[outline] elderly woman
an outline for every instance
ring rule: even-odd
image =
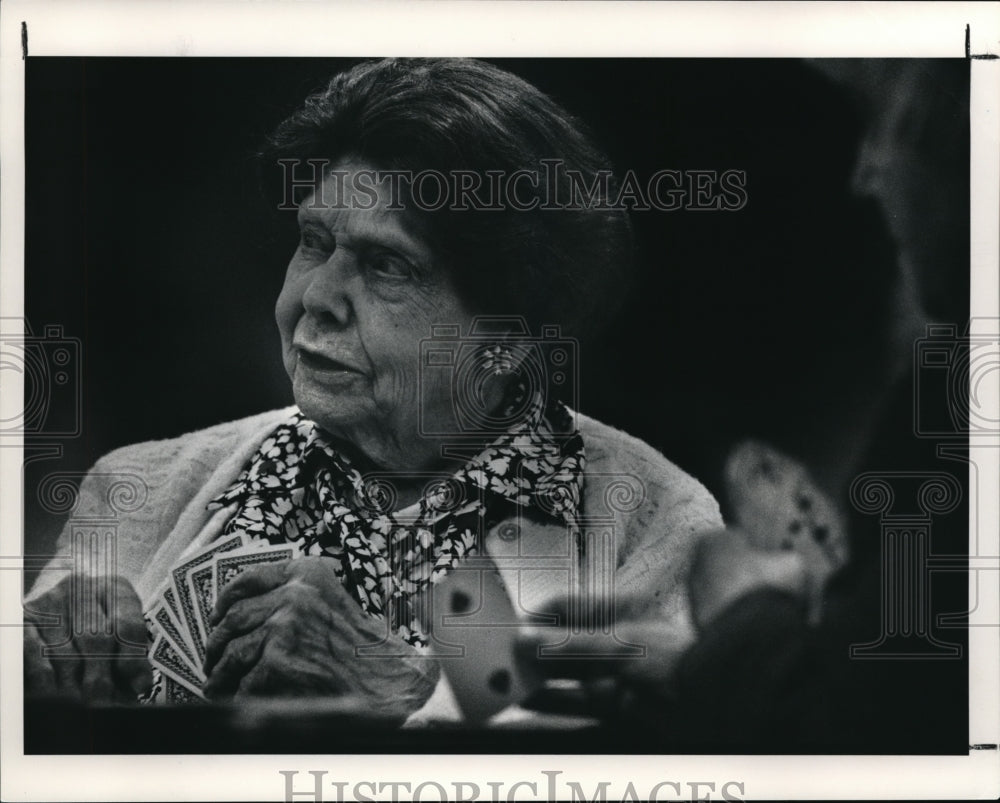
[[[32,611],[79,618],[71,598],[97,588],[89,628],[28,627],[26,658],[28,691],[79,694],[89,699],[189,700],[192,683],[209,699],[273,695],[356,695],[376,709],[406,716],[425,706],[440,682],[417,604],[420,596],[471,555],[562,556],[587,571],[505,573],[506,591],[525,613],[572,593],[581,576],[640,601],[657,618],[683,629],[687,622],[684,577],[696,532],[721,525],[717,504],[703,487],[644,443],[572,410],[576,344],[597,335],[619,306],[631,259],[631,234],[605,159],[571,117],[537,89],[505,71],[475,60],[390,60],[367,62],[337,76],[276,130],[263,159],[284,205],[297,207],[300,238],[276,304],[276,319],[296,405],[163,441],[128,446],[99,460],[80,487],[75,518],[105,516],[111,485],[124,474],[142,481],[145,503],[118,515],[115,566],[67,575],[53,566],[40,577],[26,606]],[[218,595],[198,600],[198,577],[182,573],[218,545],[269,547],[222,590],[224,572],[201,576]],[[179,595],[205,607],[199,633],[186,641],[177,633]],[[154,635],[153,677],[142,649],[147,629]],[[73,552],[72,534],[67,527],[59,551]],[[380,644],[373,659],[355,648]],[[598,526],[607,547],[588,536]]]

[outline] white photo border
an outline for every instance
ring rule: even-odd
[[[957,57],[1000,53],[1000,3],[783,3],[533,2],[267,2],[146,2],[7,0],[0,9],[0,136],[3,145],[0,160],[0,318],[23,316],[24,81],[22,22],[30,55],[207,56],[348,56],[377,55],[713,57]],[[743,783],[730,791],[744,799],[996,798],[1000,791],[1000,761],[996,750],[970,750],[969,756],[477,756],[458,763],[447,756],[396,755],[389,762],[377,756],[182,756],[24,756],[21,642],[18,627],[0,627],[0,714],[3,736],[0,762],[0,797],[4,800],[286,800],[284,771],[297,771],[296,790],[311,788],[309,770],[326,771],[326,779],[344,781],[349,792],[357,781],[504,781],[504,791],[520,780],[534,781],[544,796],[546,771],[562,771],[561,782],[571,778],[590,791],[599,780],[619,779],[609,791],[612,800],[630,780],[641,794],[662,781],[692,782]],[[971,317],[998,318],[1000,189],[1000,59],[973,58],[971,85]],[[970,744],[1000,744],[1000,618],[994,570],[985,572],[993,597],[979,598],[970,627]],[[0,449],[3,503],[0,507],[0,608],[4,624],[17,619],[20,608],[21,449],[17,446]],[[976,554],[996,561],[1000,551],[996,487],[1000,486],[1000,442],[981,446],[971,476],[980,483],[970,519],[981,523]],[[6,375],[0,395],[0,419],[18,415],[23,387]],[[996,381],[986,389],[996,410],[1000,397]],[[324,799],[336,799],[336,787],[327,785]]]

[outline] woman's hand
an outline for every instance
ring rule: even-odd
[[[140,601],[130,582],[119,576],[97,578],[75,573],[26,605],[24,653],[25,693],[29,695],[62,695],[89,702],[135,702],[138,696],[147,692],[153,680],[146,648],[147,634]]]
[[[207,645],[205,694],[211,699],[241,696],[361,695],[379,712],[402,717],[418,709],[434,690],[438,673],[437,664],[394,635],[386,641],[386,624],[364,613],[334,573],[332,558],[305,557],[252,568],[232,581],[219,596],[211,622],[213,629]],[[382,643],[376,655],[358,654],[355,648]]]

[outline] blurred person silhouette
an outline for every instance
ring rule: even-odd
[[[851,648],[876,641],[885,626],[885,586],[879,522],[853,507],[849,495],[853,480],[866,472],[948,473],[958,489],[967,483],[967,464],[938,456],[935,443],[917,436],[914,393],[941,394],[915,381],[914,343],[934,320],[961,323],[968,314],[967,188],[962,155],[967,153],[967,64],[817,62],[823,72],[849,84],[867,123],[854,166],[838,186],[818,187],[808,236],[828,247],[810,251],[809,279],[753,312],[745,320],[795,321],[784,336],[768,339],[769,364],[779,367],[804,350],[814,358],[813,371],[787,371],[799,388],[772,387],[770,416],[746,425],[752,436],[732,444],[720,470],[726,529],[704,535],[697,547],[687,585],[698,635],[686,641],[664,625],[634,613],[629,595],[589,601],[615,610],[617,638],[647,647],[645,659],[545,661],[538,649],[550,639],[542,628],[523,637],[522,659],[548,675],[582,677],[591,691],[581,704],[601,713],[630,745],[698,752],[966,752],[968,684],[962,614],[967,605],[967,575],[935,573],[926,592],[932,634],[947,647],[924,656],[852,658]],[[964,496],[951,513],[936,520],[931,551],[961,557],[969,545]],[[794,252],[764,273],[782,278],[798,268]],[[733,363],[753,361],[756,342],[733,344]],[[957,628],[940,630],[934,614],[958,614]],[[864,281],[868,295],[856,291],[853,281]],[[557,705],[542,694],[538,705]]]

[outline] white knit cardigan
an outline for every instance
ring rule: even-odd
[[[685,579],[696,535],[705,530],[722,526],[718,503],[701,484],[646,444],[618,430],[577,413],[587,459],[581,516],[587,537],[587,565],[566,571],[577,551],[564,524],[543,525],[529,521],[501,521],[485,536],[484,547],[497,563],[510,594],[526,610],[538,610],[548,599],[568,593],[568,578],[587,576],[591,587],[648,600],[650,610],[683,631],[690,631]],[[146,610],[156,602],[172,567],[179,559],[216,539],[235,508],[207,511],[208,502],[228,488],[268,434],[297,410],[295,406],[229,422],[167,440],[146,442],[118,449],[100,459],[83,480],[57,546],[57,556],[40,575],[27,598],[34,598],[68,575],[68,565],[85,566],[89,572],[115,572],[132,582]],[[79,559],[96,542],[112,558],[93,564]],[[557,556],[566,556],[567,568],[531,569],[531,558],[546,557],[546,567]]]

